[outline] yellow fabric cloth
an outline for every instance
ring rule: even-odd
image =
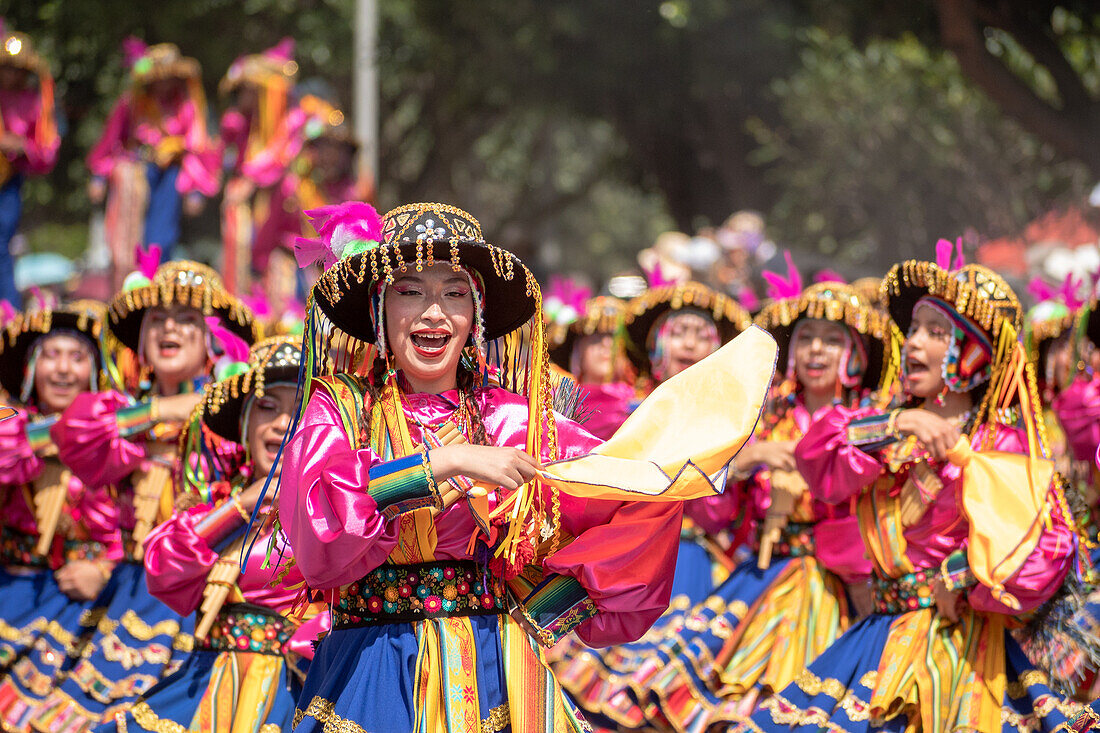
[[[752,434],[757,423],[774,375],[777,348],[774,339],[760,327],[752,327],[705,359],[658,386],[608,441],[586,456],[553,463],[540,475],[544,482],[574,496],[618,500],[685,500],[721,493],[723,483],[715,481]]]
[[[189,727],[190,731],[209,731],[213,733],[260,733],[266,724],[275,697],[274,691],[283,681],[284,660],[281,656],[228,652],[220,654],[214,665],[209,686],[202,698]]]
[[[977,580],[991,589],[996,599],[1012,608],[1019,608],[1019,602],[1004,589],[1003,583],[1016,572],[1037,546],[1047,518],[1046,499],[1054,474],[1053,462],[1044,459],[995,451],[974,451],[963,437],[947,455],[951,463],[963,468],[963,509],[969,521],[968,556],[970,568]]]
[[[907,729],[927,732],[963,730],[986,731],[1001,731],[1001,709],[1006,692],[1004,629],[1003,617],[981,614],[968,610],[956,624],[948,624],[933,608],[899,615],[892,626],[882,654],[870,702],[872,719],[884,720],[903,712],[909,714],[910,724]]]

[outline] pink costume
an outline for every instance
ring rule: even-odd
[[[355,582],[385,562],[395,547],[400,519],[385,520],[367,491],[369,471],[382,463],[371,449],[351,450],[336,404],[328,394],[318,390],[310,399],[298,429],[287,448],[280,492],[280,517],[306,581],[317,590],[334,589]],[[574,577],[593,601],[598,612],[575,628],[579,636],[588,645],[605,646],[637,639],[667,607],[681,519],[678,503],[628,503],[581,499],[561,496],[561,524],[575,539],[545,561],[546,571]],[[475,394],[489,441],[496,446],[524,447],[528,409],[526,399],[498,388],[478,389]],[[438,560],[471,560],[466,546],[477,525],[461,501],[434,520],[438,538],[435,555]],[[403,401],[413,442],[420,442],[420,432],[415,422],[434,424],[456,413],[456,391],[439,395],[410,394]],[[557,418],[559,452],[563,458],[584,454],[600,442],[571,421]],[[636,561],[644,554],[646,562]]]
[[[176,515],[153,530],[146,541],[145,565],[147,582],[150,592],[183,617],[199,609],[207,582],[207,576],[219,556],[213,548],[230,533],[243,527],[243,520],[231,502],[224,502],[215,510],[208,504],[198,506]],[[287,575],[278,583],[274,583],[276,570],[262,568],[273,535],[267,533],[253,547],[243,567],[237,584],[244,601],[271,609],[284,615],[289,612],[299,594],[298,587],[303,579],[297,567],[291,566]],[[288,642],[288,649],[310,660],[313,655],[312,642],[328,625],[328,614],[319,614],[314,621],[303,624]]]
[[[60,138],[55,134],[43,136],[39,132],[39,128],[46,122],[41,119],[40,93],[38,89],[28,89],[14,90],[0,89],[0,118],[2,118],[2,130],[22,138],[23,150],[10,162],[17,172],[30,175],[39,175],[47,173],[53,168],[57,160]]]
[[[609,439],[622,424],[633,410],[637,403],[636,394],[632,385],[622,382],[614,382],[605,384],[585,384],[580,386],[586,393],[583,410],[589,415],[584,422],[584,428],[593,435],[603,440]]]
[[[136,110],[132,94],[125,94],[116,103],[108,118],[100,138],[88,154],[87,163],[92,175],[103,178],[108,177],[121,160],[152,160],[158,148],[163,150],[174,143],[180,147],[178,162],[181,168],[174,187],[181,194],[197,193],[209,197],[214,196],[219,188],[217,151],[211,146],[205,134],[204,125],[199,124],[195,103],[186,95],[180,94],[166,110],[155,101],[149,100],[150,110]]]
[[[1052,407],[1065,433],[1071,456],[1074,461],[1092,462],[1100,443],[1100,375],[1089,378],[1077,378],[1053,400]]]
[[[854,410],[838,407],[818,417],[796,449],[797,464],[819,500],[835,505],[848,502],[874,483],[886,469],[881,456],[868,454],[848,442],[848,424],[853,418],[872,414],[871,410]],[[1071,567],[1076,551],[1073,534],[1058,512],[1051,512],[1051,523],[1043,532],[1037,548],[1005,584],[1005,588],[1020,602],[1021,610],[1013,610],[993,598],[990,589],[980,584],[971,585],[966,594],[968,604],[978,611],[1014,615],[1037,608],[1059,587]],[[918,522],[904,530],[905,556],[916,570],[938,570],[951,554],[967,547],[968,521],[961,511],[961,469],[951,464],[936,466],[936,472],[943,486]],[[992,450],[1023,453],[1027,448],[1021,431],[1001,425],[993,439]],[[904,469],[893,475],[895,492],[899,491],[909,472]],[[976,451],[983,447],[985,432],[981,429],[971,442]]]

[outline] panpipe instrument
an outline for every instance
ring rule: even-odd
[[[218,615],[228,598],[230,592],[236,584],[240,576],[241,568],[239,559],[247,534],[243,534],[222,551],[209,572],[200,607],[201,617],[196,627],[195,634],[196,639],[206,639]]]
[[[780,540],[782,531],[787,525],[803,493],[808,490],[808,486],[798,471],[773,470],[770,474],[770,503],[766,512],[761,532],[760,546],[757,565],[759,569],[766,569],[770,566],[774,545]]]
[[[38,541],[35,548],[35,554],[44,557],[48,555],[68,496],[68,489],[72,473],[55,458],[46,458],[44,463],[41,475],[34,481],[34,504]]]
[[[168,462],[176,450],[175,445],[156,442],[147,442],[149,454],[144,468],[135,472],[132,479],[133,487],[133,502],[135,517],[135,524],[132,537],[134,543],[133,558],[140,562],[144,555],[143,542],[156,523],[158,513],[166,492],[171,496],[172,486],[172,469]]]

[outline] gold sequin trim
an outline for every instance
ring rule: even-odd
[[[1049,687],[1049,679],[1047,675],[1039,670],[1029,669],[1015,681],[1008,684],[1006,690],[1009,697],[1016,698],[1021,698],[1026,696],[1028,688],[1034,685],[1041,685]]]
[[[345,719],[335,713],[334,708],[334,703],[318,696],[314,696],[305,710],[296,710],[293,721],[293,728],[297,728],[303,721],[306,716],[311,717],[323,725],[324,733],[367,733],[364,729],[353,721]]]
[[[839,680],[833,679],[822,680],[808,670],[804,670],[795,680],[799,688],[808,695],[813,696],[824,694],[839,701],[844,700],[848,695],[847,688]]]
[[[481,733],[498,733],[506,728],[510,725],[510,709],[508,703],[506,702],[490,710],[488,717],[482,720],[480,724],[480,729]]]

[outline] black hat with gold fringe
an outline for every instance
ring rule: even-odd
[[[161,306],[180,305],[197,309],[205,316],[220,316],[225,326],[250,345],[261,335],[251,310],[226,290],[219,275],[209,266],[190,261],[171,261],[157,268],[150,279],[136,272],[128,276],[123,290],[110,303],[107,331],[125,346],[135,352],[139,352],[142,321],[149,308]]]
[[[104,304],[90,300],[83,300],[62,307],[17,314],[10,321],[0,332],[0,388],[21,402],[25,400],[27,370],[33,370],[33,350],[38,339],[51,333],[70,332],[84,337],[90,342],[95,362],[90,388],[94,389],[98,381],[102,362],[99,345],[100,332],[106,309]]]
[[[596,334],[614,336],[621,333],[627,309],[627,302],[614,296],[598,296],[588,300],[585,306],[585,312],[568,326],[560,342],[548,351],[552,361],[564,370],[570,370],[573,349],[579,339]]]
[[[452,206],[436,203],[415,203],[394,208],[379,221],[371,206],[352,202],[308,212],[318,233],[318,240],[298,240],[295,251],[300,263],[319,261],[327,267],[312,291],[312,298],[331,323],[354,338],[369,343],[377,342],[376,314],[370,304],[380,284],[393,282],[395,275],[441,263],[448,264],[456,271],[464,267],[476,273],[484,305],[484,340],[494,340],[523,326],[541,307],[538,283],[517,256],[485,241],[478,221],[471,215]]]
[[[880,277],[860,277],[849,284],[856,294],[869,304],[873,306],[880,306],[881,285],[882,281]]]
[[[250,396],[263,396],[265,388],[277,384],[289,384],[296,387],[302,358],[302,337],[278,336],[263,339],[251,347],[246,370],[207,386],[202,405],[202,421],[216,434],[235,443],[242,443],[246,405]]]
[[[866,389],[884,387],[887,394],[895,376],[884,371],[896,360],[901,338],[895,325],[885,311],[868,302],[857,293],[854,286],[838,282],[822,282],[811,285],[795,296],[772,300],[756,315],[755,323],[773,334],[778,344],[778,363],[782,369],[788,362],[791,341],[796,324],[805,319],[818,319],[832,321],[846,325],[863,339],[866,349],[867,362],[861,377],[862,387]]]
[[[648,373],[650,369],[649,356],[652,347],[653,327],[661,317],[670,311],[687,308],[700,311],[712,318],[717,327],[721,342],[726,343],[751,326],[752,320],[751,314],[733,298],[696,282],[685,282],[654,287],[630,301],[627,307],[625,330],[631,342],[628,349],[628,356],[640,372]]]

